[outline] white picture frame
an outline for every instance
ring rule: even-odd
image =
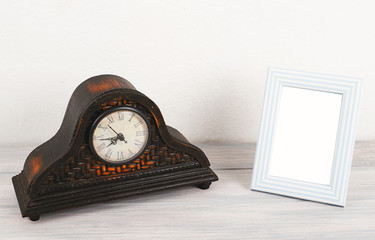
[[[362,83],[361,79],[290,70],[278,68],[269,68],[266,84],[261,121],[257,144],[251,183],[251,189],[254,190],[341,206],[345,206],[346,198],[355,139],[356,124],[358,117],[359,104]],[[310,119],[314,119],[313,124]]]

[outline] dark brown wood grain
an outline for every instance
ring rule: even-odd
[[[13,182],[23,218],[28,216],[32,220],[38,220],[40,215],[47,212],[125,197],[151,191],[155,191],[185,185],[196,185],[203,189],[208,188],[212,181],[218,181],[216,174],[209,168],[210,164],[206,156],[200,149],[193,145],[177,130],[166,125],[159,109],[153,101],[135,89],[131,83],[120,77],[112,75],[101,75],[89,79],[78,86],[70,100],[61,126],[55,136],[32,151],[26,160],[22,172],[13,178]],[[121,166],[104,163],[94,157],[89,148],[89,130],[97,117],[102,113],[116,106],[128,106],[142,111],[148,118],[152,124],[152,141],[141,156],[132,162]]]

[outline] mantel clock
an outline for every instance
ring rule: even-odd
[[[70,100],[61,127],[54,137],[32,151],[25,162],[22,172],[12,178],[20,209],[23,217],[28,217],[32,220],[38,220],[41,214],[58,210],[121,198],[143,193],[187,185],[194,185],[202,189],[207,189],[213,181],[219,180],[216,174],[209,168],[210,164],[205,154],[197,147],[193,145],[177,130],[166,125],[159,109],[153,101],[139,91],[128,81],[120,77],[112,75],[100,75],[89,79],[78,86]]]

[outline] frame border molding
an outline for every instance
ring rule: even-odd
[[[271,193],[325,203],[344,207],[346,198],[355,139],[356,126],[358,118],[359,104],[363,79],[307,72],[271,67],[268,71],[263,103],[263,107],[254,163],[251,184],[251,189],[253,190]],[[324,185],[268,175],[269,171],[270,158],[277,119],[281,94],[281,90],[283,86],[300,88],[319,91],[342,94],[342,102],[334,157],[333,162],[330,186]]]

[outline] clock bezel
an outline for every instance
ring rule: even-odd
[[[121,165],[129,163],[139,158],[143,153],[150,143],[151,137],[151,127],[150,123],[148,119],[144,113],[138,109],[130,107],[124,106],[120,106],[122,107],[115,107],[107,110],[100,114],[96,119],[92,125],[89,134],[89,143],[90,149],[94,156],[99,160],[112,165]],[[147,141],[145,145],[142,150],[140,150],[138,154],[134,155],[132,158],[124,160],[125,161],[118,161],[114,162],[106,160],[99,156],[95,149],[93,145],[93,135],[95,130],[97,126],[100,122],[103,119],[114,112],[120,111],[122,110],[126,110],[131,111],[138,114],[145,122],[147,126],[148,136],[146,141]]]

